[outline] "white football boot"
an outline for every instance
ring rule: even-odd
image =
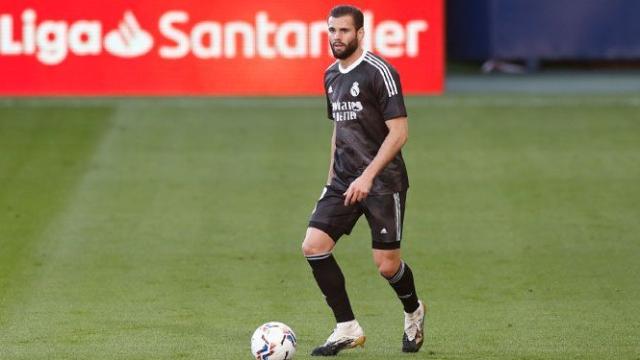
[[[402,352],[418,352],[424,341],[424,324],[426,309],[422,301],[419,300],[419,307],[412,313],[405,313],[404,330]]]
[[[363,347],[366,340],[363,329],[356,320],[353,320],[348,322],[338,323],[332,333],[324,344],[314,349],[311,354],[313,356],[336,356],[341,350],[353,348],[359,346]]]

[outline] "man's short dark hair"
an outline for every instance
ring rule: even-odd
[[[363,27],[364,23],[364,16],[361,10],[356,7],[349,5],[340,5],[333,8],[330,12],[329,16],[335,18],[344,16],[348,15],[352,17],[356,31]]]

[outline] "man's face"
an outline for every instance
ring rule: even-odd
[[[345,59],[352,55],[357,50],[363,30],[361,29],[356,31],[352,17],[348,15],[335,18],[329,16],[328,23],[329,39],[332,52],[335,58],[340,59]]]

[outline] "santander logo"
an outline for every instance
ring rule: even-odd
[[[132,11],[126,11],[123,19],[118,28],[106,34],[104,41],[104,46],[107,51],[113,55],[128,58],[137,57],[145,54],[150,51],[153,45],[153,38],[150,33],[142,29]]]
[[[257,11],[253,21],[233,21],[221,22],[210,20],[191,22],[188,12],[180,10],[167,11],[157,19],[157,30],[150,31],[148,20],[144,29],[133,11],[126,10],[116,28],[105,31],[101,20],[78,20],[71,22],[60,20],[40,20],[34,9],[25,9],[17,20],[10,14],[0,14],[0,58],[7,56],[33,56],[42,64],[52,66],[60,64],[71,55],[88,57],[101,55],[103,51],[112,56],[128,59],[150,54],[156,45],[157,56],[164,59],[179,59],[189,56],[201,59],[261,58],[266,59],[283,58],[288,59],[317,58],[330,55],[328,43],[326,20],[307,22],[292,20],[279,23],[272,21],[266,11]],[[429,29],[429,24],[424,20],[411,20],[404,23],[393,20],[383,20],[374,25],[374,12],[365,11],[365,31],[364,47],[389,58],[404,57],[418,57],[420,50],[420,40]]]

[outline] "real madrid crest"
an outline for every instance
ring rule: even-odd
[[[354,82],[350,90],[350,94],[354,97],[356,97],[358,96],[360,92],[359,88],[359,84],[356,80],[356,82]]]

